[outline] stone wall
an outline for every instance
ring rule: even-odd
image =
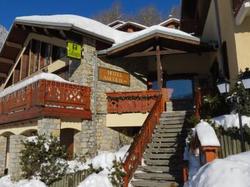
[[[81,132],[77,133],[74,137],[74,154],[80,156],[93,156],[95,155],[97,151],[96,138],[96,131],[95,126],[92,121],[86,121],[86,120],[82,122],[82,128]]]
[[[98,149],[103,150],[113,150],[119,147],[121,143],[117,137],[119,137],[119,129],[114,130],[106,127],[107,102],[106,95],[107,92],[120,91],[133,91],[146,90],[147,88],[145,83],[145,79],[139,78],[136,75],[132,75],[131,72],[134,72],[135,70],[136,63],[129,63],[133,66],[127,66],[122,62],[118,60],[115,62],[111,62],[107,63],[97,57],[95,46],[95,40],[88,38],[84,38],[82,42],[83,52],[82,51],[83,57],[80,62],[72,61],[70,65],[70,81],[79,83],[79,84],[91,87],[92,92],[91,105],[91,109],[93,113],[92,118],[93,121],[92,128],[97,138],[92,140],[98,142],[92,142],[93,145],[97,144]],[[103,67],[124,72],[130,73],[130,80],[130,86],[124,86],[116,84],[106,82],[98,81],[98,67]],[[78,134],[75,139],[80,139],[83,135]],[[83,127],[83,131],[85,130]]]
[[[37,120],[39,121],[37,122],[38,126],[38,135],[44,135],[50,137],[48,136],[52,135],[56,137],[60,137],[61,120],[60,119],[52,118],[42,118]]]
[[[11,136],[10,137],[10,153],[9,162],[9,166],[8,170],[10,175],[12,179],[13,180],[17,180],[21,178],[22,170],[21,172],[20,159],[21,154],[20,153],[23,148],[24,150],[24,144],[23,146],[22,141],[24,141],[26,137],[21,135],[13,135]]]
[[[0,176],[3,176],[4,174],[6,163],[5,165],[6,161],[6,156],[7,152],[6,154],[7,144],[7,138],[3,136],[0,136]]]

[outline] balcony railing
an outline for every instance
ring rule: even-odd
[[[0,124],[19,121],[26,120],[43,116],[48,117],[70,117],[91,120],[90,102],[90,88],[88,87],[72,84],[58,82],[45,80],[40,80],[19,90],[0,98]]]
[[[107,109],[108,113],[116,113],[120,114],[125,113],[143,113],[150,112],[155,103],[160,94],[162,93],[158,91],[149,90],[151,91],[126,92],[119,92],[107,93],[107,97],[108,103]]]

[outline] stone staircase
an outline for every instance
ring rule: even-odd
[[[177,111],[175,112],[166,112],[162,113],[160,120],[160,124],[156,126],[152,139],[151,143],[147,145],[146,152],[145,150],[143,160],[144,158],[143,164],[138,167],[131,182],[134,187],[173,187],[182,186],[182,157],[185,144],[185,140],[187,132],[184,126],[184,122],[186,114],[186,111]]]

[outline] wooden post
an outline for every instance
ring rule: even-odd
[[[157,80],[158,88],[161,89],[163,85],[163,74],[161,60],[160,47],[158,44],[156,47],[156,57],[157,63],[156,61],[157,65]]]
[[[217,157],[218,159],[218,151],[220,147],[214,146],[203,146],[205,147],[201,147],[203,154],[205,158],[205,162],[204,164],[212,161],[216,159]]]

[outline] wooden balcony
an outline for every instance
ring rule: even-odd
[[[73,84],[64,83],[52,81],[44,80],[40,80],[19,90],[0,98],[0,124],[15,122],[32,119],[40,117],[61,117],[78,118],[87,120],[91,120],[90,101],[90,93],[91,91],[89,87],[81,86]]]
[[[150,112],[155,103],[157,99],[161,95],[161,91],[156,91],[151,90],[147,91],[127,92],[119,92],[107,93],[107,101],[108,99],[107,109],[108,113],[115,113],[119,114],[128,113],[145,113]]]

